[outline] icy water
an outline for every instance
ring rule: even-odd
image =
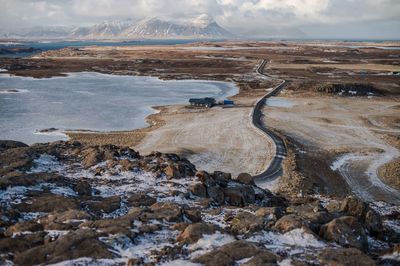
[[[70,130],[114,131],[135,129],[147,126],[144,118],[155,111],[150,106],[186,103],[190,97],[213,97],[220,99],[236,94],[238,90],[232,83],[223,82],[187,80],[183,81],[163,81],[153,77],[119,76],[85,72],[71,74],[66,77],[58,77],[46,79],[38,79],[10,76],[4,74],[0,75],[0,139],[9,139],[21,141],[29,144],[39,142],[47,142],[67,138],[61,131]],[[59,129],[51,132],[41,133],[37,131],[51,128]]]

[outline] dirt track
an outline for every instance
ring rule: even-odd
[[[319,166],[321,179],[331,175],[330,171],[341,175],[355,194],[368,201],[383,200],[396,203],[400,203],[400,193],[381,181],[377,174],[378,169],[382,165],[400,157],[400,151],[382,139],[383,134],[400,134],[400,130],[393,121],[397,114],[399,103],[388,99],[377,99],[330,97],[300,98],[287,97],[281,99],[290,101],[293,107],[264,107],[265,122],[303,145],[304,150],[298,152],[305,153],[312,153],[316,150],[323,150],[332,156],[326,159],[330,169],[326,172],[322,171],[323,167]],[[309,161],[310,168],[313,162]]]

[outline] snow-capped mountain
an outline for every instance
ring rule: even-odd
[[[121,37],[132,38],[219,38],[232,37],[232,34],[220,26],[213,20],[206,21],[197,19],[196,20],[182,23],[174,22],[157,18],[143,20],[131,26],[121,33]]]
[[[153,39],[208,38],[225,38],[234,36],[230,32],[218,25],[212,18],[207,15],[202,15],[190,20],[186,20],[180,21],[158,18],[147,19],[136,22],[129,20],[125,20],[105,21],[101,23],[86,27],[58,27],[57,29],[44,27],[27,29],[20,30],[13,32],[2,33],[0,37],[9,38],[9,37],[22,38],[40,38],[42,39],[51,38],[86,39]]]
[[[90,27],[79,27],[75,28],[70,32],[69,36],[75,38],[87,38],[91,39],[106,38],[114,38],[118,37],[127,28],[132,25],[132,20],[127,20],[121,21],[117,20],[115,21],[105,21],[99,24],[94,25]]]

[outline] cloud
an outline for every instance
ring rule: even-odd
[[[399,23],[400,1],[396,0],[46,0],[0,0],[1,9],[0,14],[0,28],[10,28],[16,26],[78,24],[89,24],[104,20],[129,18],[136,19],[158,16],[182,19],[196,16],[203,13],[213,16],[220,24],[227,28],[240,33],[253,32],[262,32],[274,28],[286,28],[307,29],[316,34],[316,29],[323,31],[324,25],[331,30],[336,26],[348,23],[367,28],[377,22],[387,25]],[[394,34],[400,33],[398,29]]]

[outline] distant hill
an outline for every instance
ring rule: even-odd
[[[59,38],[82,39],[158,39],[209,38],[227,38],[235,36],[222,27],[210,17],[207,15],[202,15],[191,20],[180,22],[158,18],[147,19],[136,22],[129,20],[123,20],[105,21],[101,23],[86,27],[39,27],[22,29],[12,32],[2,32],[0,38],[37,38],[46,39]]]

